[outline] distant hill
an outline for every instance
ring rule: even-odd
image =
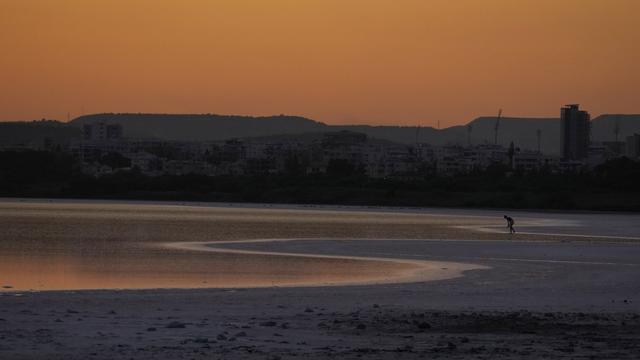
[[[429,127],[363,126],[331,126],[335,128],[365,133],[372,137],[381,138],[397,142],[408,143],[428,143],[439,146],[449,144],[459,144],[466,145],[468,141],[468,125],[472,126],[471,139],[471,144],[494,143],[494,129],[497,117],[480,117],[463,126],[455,126],[439,130]],[[513,141],[520,148],[537,149],[537,129],[542,131],[541,145],[543,152],[554,153],[559,152],[559,134],[560,128],[558,119],[550,118],[501,118],[498,135],[498,143],[507,146]]]
[[[27,146],[42,147],[47,138],[55,145],[63,145],[68,144],[73,138],[79,138],[81,134],[79,129],[68,124],[52,120],[39,120],[27,122],[23,121],[5,122],[0,122],[0,146]]]
[[[622,114],[605,114],[592,119],[592,139],[595,141],[615,141],[615,128],[617,123],[618,125],[619,132],[618,139],[620,141],[625,141],[627,136],[633,135],[635,133],[640,134],[640,114],[634,114],[630,115]]]
[[[511,140],[520,148],[537,149],[537,130],[541,130],[541,148],[544,153],[555,154],[560,154],[560,118],[502,118],[500,124],[498,142],[507,146]],[[640,115],[612,114],[606,114],[594,118],[591,123],[591,132],[592,142],[615,141],[615,128],[617,122],[619,131],[618,136],[618,141],[625,141],[626,137],[640,132]],[[471,122],[472,128],[472,142],[493,141],[493,131],[496,119],[495,117],[480,117]],[[456,139],[460,141],[460,133],[456,135],[451,134],[444,137],[449,140]],[[453,128],[442,130],[446,132]]]
[[[447,143],[455,143],[458,136],[458,131],[453,127],[441,130],[436,129],[432,127],[402,126],[381,126],[359,125],[334,125],[330,127],[335,130],[344,130],[365,133],[370,137],[384,139],[398,143],[413,144],[417,142],[422,143],[430,143],[436,145],[443,145]]]
[[[560,122],[558,118],[514,118],[506,117],[500,119],[498,134],[498,143],[507,146],[513,141],[516,146],[524,149],[537,150],[538,146],[538,138],[537,134],[539,129],[541,136],[540,146],[543,153],[556,154],[560,153]],[[471,122],[472,130],[472,143],[480,143],[484,141],[490,143],[494,142],[494,132],[496,121],[496,117],[480,117]]]
[[[465,145],[468,141],[468,125],[472,127],[471,138],[472,144],[493,143],[496,117],[478,117],[465,126],[455,126],[443,129],[436,129],[432,127],[402,126],[336,125],[329,125],[302,117],[281,115],[277,116],[256,117],[227,115],[129,114],[99,114],[83,116],[75,119],[68,124],[54,121],[12,122],[0,122],[0,145],[33,143],[41,144],[45,137],[53,138],[56,143],[64,143],[75,137],[79,137],[82,124],[102,121],[122,124],[125,136],[130,137],[185,141],[215,141],[233,138],[250,138],[288,136],[300,136],[306,138],[318,138],[323,133],[345,130],[364,133],[373,139],[382,139],[397,143],[412,144],[416,142],[438,145],[455,144]],[[560,122],[558,118],[501,118],[497,141],[507,147],[512,140],[519,148],[537,150],[537,131],[541,130],[541,150],[547,154],[560,154]],[[640,132],[640,115],[612,115],[606,114],[592,120],[592,137],[594,141],[611,141],[615,139],[614,130],[617,122],[619,130],[618,140],[624,141],[627,136]]]
[[[280,116],[257,117],[224,115],[204,115],[178,114],[174,115],[164,114],[97,114],[82,116],[71,121],[73,125],[81,126],[82,124],[101,121],[122,124],[125,136],[132,137],[165,139],[170,140],[203,141],[222,140],[232,138],[263,136],[282,134],[290,134],[321,131],[327,125],[301,117],[280,115]]]
[[[241,139],[248,142],[254,142],[258,143],[262,142],[267,143],[273,142],[288,143],[294,142],[308,144],[321,141],[325,139],[325,135],[331,133],[336,133],[348,130],[340,129],[336,129],[330,126],[330,131],[316,132],[293,134],[283,134],[255,137],[246,137]],[[403,143],[394,142],[386,139],[378,138],[367,135],[367,143],[371,145],[398,145]]]
[[[467,144],[467,126],[455,126],[439,130],[431,127],[403,126],[335,125],[329,125],[302,117],[286,116],[251,117],[243,116],[208,115],[127,114],[97,114],[80,117],[71,121],[73,125],[80,126],[85,123],[102,121],[122,124],[125,136],[177,140],[211,141],[235,138],[263,137],[267,136],[320,133],[344,130],[365,133],[371,138],[383,139],[399,143],[412,144],[416,142],[429,143],[436,145],[457,144]],[[537,149],[536,129],[541,129],[543,133],[542,142],[543,151],[552,153],[559,152],[559,125],[557,119],[502,118],[499,133],[499,143],[507,146],[512,141],[522,148]],[[493,143],[494,133],[495,117],[482,117],[472,121],[472,143]]]

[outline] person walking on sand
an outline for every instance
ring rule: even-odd
[[[510,234],[512,234],[516,233],[516,232],[513,226],[514,224],[514,219],[506,215],[504,215],[504,218],[507,222],[507,227],[509,228]]]

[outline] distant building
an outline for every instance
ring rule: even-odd
[[[626,154],[629,158],[636,159],[640,157],[640,134],[635,134],[626,138]]]
[[[590,139],[590,116],[588,112],[580,110],[577,104],[564,106],[561,110],[561,143],[562,157],[566,160],[583,160],[587,158],[589,149]]]
[[[589,145],[588,154],[586,164],[592,168],[601,164],[607,161],[610,157],[614,157],[607,148],[607,147],[600,143],[593,143]]]
[[[544,163],[544,158],[542,154],[536,151],[516,151],[513,156],[512,163],[513,169],[522,170],[520,171],[530,172],[539,170]]]
[[[612,158],[613,157],[623,156],[626,152],[626,142],[622,141],[603,141],[602,144],[606,149]]]
[[[146,175],[153,176],[162,174],[162,161],[156,156],[147,152],[142,151],[126,154],[125,156],[131,160],[131,168],[137,168],[141,172]]]
[[[322,145],[326,147],[343,146],[355,145],[359,144],[363,144],[367,142],[367,135],[362,133],[355,132],[343,130],[344,131],[325,133],[322,141]]]
[[[118,124],[108,124],[110,125],[106,125],[106,139],[109,140],[114,140],[121,139],[123,136],[123,130],[122,125]]]
[[[96,122],[98,123],[86,124],[83,125],[83,139],[87,141],[96,141],[115,140],[120,140],[123,136],[122,124],[110,124],[102,122]]]

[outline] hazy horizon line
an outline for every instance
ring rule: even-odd
[[[301,118],[327,125],[334,126],[381,126],[404,127],[426,127],[439,128],[438,124],[438,120],[425,122],[421,124],[412,123],[408,120],[407,123],[371,123],[364,120],[354,120],[339,122],[318,120],[308,116],[282,113],[278,114],[262,115],[208,113],[189,113],[177,112],[173,113],[153,112],[98,112],[96,113],[89,113],[66,119],[45,118],[35,119],[22,119],[12,120],[0,119],[1,123],[9,123],[14,122],[18,123],[23,122],[54,121],[62,123],[69,123],[82,117],[100,115],[158,115],[181,116],[210,116],[233,117],[259,118],[280,117],[294,117]],[[502,115],[500,119],[526,119],[549,120],[559,119],[561,116],[553,116],[549,115],[545,116],[511,115]],[[479,115],[464,123],[452,123],[443,121],[444,124],[451,124],[441,126],[445,128],[459,126],[463,126],[475,120],[482,118],[498,118],[497,114],[492,115]],[[640,113],[610,113],[606,112],[596,115],[592,115],[592,119],[602,116],[640,116]]]

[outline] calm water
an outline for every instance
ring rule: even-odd
[[[426,212],[351,209],[342,211],[315,207],[283,208],[272,206],[245,207],[234,205],[165,204],[136,202],[77,201],[36,201],[0,200],[0,291],[69,289],[231,287],[317,285],[394,281],[420,270],[422,275],[434,269],[434,264],[370,259],[315,257],[284,255],[214,252],[185,248],[188,243],[208,243],[268,239],[361,239],[364,251],[370,244],[366,239],[513,239],[506,232],[501,212],[469,210],[430,210]],[[514,239],[571,240],[605,236],[611,240],[640,241],[640,214],[569,214],[520,212],[514,214],[519,232]]]
[[[346,238],[412,239],[459,236],[464,230],[456,230],[452,225],[487,224],[487,219],[378,212],[222,207],[211,207],[188,205],[163,205],[143,203],[89,202],[39,202],[6,200],[0,202],[0,285],[3,291],[28,290],[119,288],[280,286],[295,285],[332,284],[383,280],[391,275],[412,270],[416,265],[402,263],[324,258],[219,253],[169,248],[163,245],[167,243],[232,241],[253,239]]]

